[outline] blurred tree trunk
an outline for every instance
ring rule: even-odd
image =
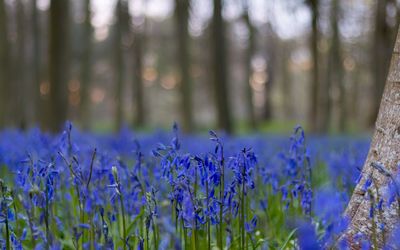
[[[145,44],[146,18],[144,13],[143,16],[143,21],[142,28],[138,25],[133,24],[133,53],[134,63],[133,88],[134,99],[133,102],[134,110],[136,110],[136,114],[134,118],[134,126],[139,127],[143,127],[145,123],[146,119],[145,110],[144,100],[143,79],[143,58],[145,50]]]
[[[253,92],[250,83],[251,78],[252,74],[252,59],[254,55],[255,49],[255,34],[256,30],[251,22],[249,14],[249,4],[248,0],[243,0],[243,11],[242,18],[246,25],[248,30],[248,43],[245,58],[245,66],[246,70],[245,77],[245,88],[244,90],[246,94],[246,112],[248,116],[248,121],[251,129],[255,129],[257,124],[256,123],[253,101]]]
[[[292,90],[291,92],[292,86],[292,80],[290,67],[291,49],[292,51],[291,46],[289,42],[282,42],[281,60],[282,80],[283,105],[284,114],[286,119],[291,119],[293,114],[292,101]]]
[[[43,114],[42,109],[43,106],[40,95],[41,73],[41,67],[42,63],[41,56],[41,51],[40,40],[41,34],[39,17],[37,5],[37,0],[32,0],[31,10],[32,22],[32,38],[33,48],[32,59],[31,64],[33,72],[33,79],[32,79],[34,91],[33,90],[34,100],[34,108],[35,112],[34,116],[34,120],[38,125],[42,122],[42,118]]]
[[[397,38],[383,95],[380,106],[379,112],[375,126],[375,132],[371,143],[369,152],[361,174],[361,179],[358,183],[354,191],[345,213],[350,220],[349,228],[343,236],[351,245],[352,249],[359,249],[356,244],[354,237],[357,233],[361,232],[370,240],[374,249],[382,249],[384,241],[393,229],[399,223],[398,204],[394,204],[388,208],[387,201],[382,191],[391,178],[389,175],[396,176],[398,172],[398,165],[400,161],[400,59],[400,31]],[[367,192],[365,189],[365,184],[367,180],[372,180],[371,189]],[[373,214],[382,214],[385,216],[379,216],[373,220],[370,217],[371,206],[373,210]],[[378,211],[377,205],[379,198],[383,199],[382,211]],[[377,228],[381,228],[382,225],[384,229],[382,233],[376,233]],[[373,199],[369,198],[369,194],[373,195]],[[374,206],[373,201],[376,202]]]
[[[89,94],[91,79],[92,65],[91,61],[92,55],[92,35],[91,14],[91,10],[90,8],[91,4],[91,0],[84,0],[84,12],[83,33],[83,40],[82,44],[83,48],[82,62],[81,73],[81,91],[80,95],[81,99],[79,113],[81,122],[84,129],[88,129],[90,126],[90,92]]]
[[[341,13],[340,0],[333,0],[333,20],[334,18],[333,27],[333,39],[332,43],[333,47],[332,47],[334,59],[334,63],[335,73],[333,76],[339,89],[339,131],[344,133],[347,129],[347,110],[346,85],[344,77],[343,61],[341,45],[341,40],[340,33],[338,25],[340,23]]]
[[[272,117],[272,88],[275,77],[276,52],[275,51],[276,47],[275,34],[272,26],[270,22],[267,25],[267,42],[265,54],[266,54],[267,67],[266,70],[267,76],[265,80],[264,88],[265,92],[265,97],[263,113],[263,121],[270,121]]]
[[[377,116],[379,109],[380,100],[384,89],[385,78],[387,74],[389,66],[391,54],[393,46],[396,33],[396,27],[392,27],[388,24],[387,19],[387,11],[388,3],[393,2],[393,0],[376,0],[375,26],[373,42],[373,50],[371,54],[371,62],[372,72],[374,72],[373,95],[374,95],[373,102],[372,112],[369,118],[369,126],[373,126]]]
[[[124,77],[124,70],[123,49],[122,40],[123,36],[124,14],[126,2],[123,0],[118,0],[116,7],[116,15],[117,21],[115,25],[115,54],[114,52],[115,58],[115,74],[116,82],[115,105],[115,121],[117,130],[121,128],[124,119],[123,114],[123,99]]]
[[[51,0],[50,5],[50,15],[49,26],[50,37],[49,46],[49,75],[50,87],[49,98],[50,102],[49,104],[50,112],[49,123],[47,124],[47,128],[54,132],[59,131],[67,118],[68,106],[68,91],[69,69],[69,4],[69,0]]]
[[[358,111],[360,95],[360,91],[361,71],[360,66],[357,62],[356,64],[352,78],[352,86],[350,94],[351,94],[350,101],[350,111],[348,114],[349,120],[359,127],[359,113]]]
[[[213,55],[213,68],[214,80],[213,84],[215,89],[215,94],[217,110],[217,116],[218,125],[219,129],[223,129],[228,133],[232,133],[233,131],[231,112],[229,101],[229,89],[227,81],[227,62],[225,30],[225,26],[222,14],[223,5],[222,0],[214,0],[213,2],[214,8],[212,22],[213,29],[212,33]]]
[[[331,3],[331,23],[332,35],[329,53],[327,73],[327,78],[326,82],[322,91],[321,100],[322,107],[321,118],[321,130],[325,132],[329,131],[331,123],[332,111],[332,101],[331,94],[332,88],[336,88],[339,93],[339,100],[337,101],[339,109],[339,123],[338,127],[339,131],[344,132],[346,129],[346,100],[345,85],[343,77],[343,66],[340,35],[338,25],[340,17],[340,0],[333,0]]]
[[[1,128],[9,124],[8,118],[9,112],[10,101],[9,97],[10,93],[9,72],[9,59],[10,61],[9,52],[9,47],[7,20],[8,17],[6,7],[5,0],[0,0],[0,34],[2,34],[0,37],[0,128]]]
[[[144,33],[137,30],[134,33],[134,41],[133,45],[134,53],[134,79],[133,85],[134,101],[134,105],[136,109],[136,114],[134,123],[136,127],[143,127],[145,123],[144,95],[143,86],[143,76],[142,78],[143,71],[143,67],[144,37]]]
[[[318,41],[319,37],[318,33],[319,7],[319,0],[307,0],[307,4],[309,5],[312,15],[311,23],[312,31],[310,41],[310,47],[312,58],[311,84],[311,99],[309,111],[309,126],[311,131],[318,132],[320,128],[319,124],[318,115],[319,86],[319,67],[318,62],[319,64],[318,53]]]
[[[25,9],[24,3],[20,0],[16,0],[17,37],[16,44],[17,48],[16,53],[16,59],[14,67],[15,85],[13,92],[15,97],[14,115],[16,124],[18,128],[25,129],[27,126],[28,120],[27,108],[30,107],[31,103],[29,103],[31,100],[28,86],[27,86],[25,77],[27,73],[26,63],[25,42],[25,37],[26,33],[25,28]]]
[[[175,0],[175,10],[176,24],[178,44],[177,48],[179,65],[180,71],[180,82],[179,87],[181,95],[181,104],[183,119],[183,128],[187,133],[193,130],[192,100],[192,90],[190,72],[190,45],[189,47],[190,39],[188,29],[190,2],[189,0]]]

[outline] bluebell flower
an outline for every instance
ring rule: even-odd
[[[297,231],[299,244],[300,249],[307,250],[318,250],[322,248],[319,244],[318,239],[313,226],[312,225],[307,223],[302,223],[299,227]]]

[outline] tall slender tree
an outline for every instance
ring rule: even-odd
[[[37,0],[32,0],[31,10],[32,26],[32,47],[33,45],[32,58],[30,64],[32,68],[33,77],[32,80],[33,84],[34,108],[34,121],[39,124],[42,122],[42,118],[43,114],[42,110],[43,104],[41,100],[40,94],[41,74],[42,61],[41,48],[41,35],[42,33],[40,27],[39,13],[37,5]]]
[[[339,115],[339,122],[338,127],[339,131],[344,132],[346,128],[346,101],[345,84],[343,76],[343,63],[341,47],[341,40],[338,26],[340,15],[340,0],[331,0],[331,22],[332,36],[330,44],[327,73],[327,78],[321,91],[321,102],[322,106],[321,119],[321,129],[325,132],[329,130],[332,114],[332,100],[331,96],[332,88],[338,89],[339,95],[338,105]]]
[[[268,22],[266,28],[266,35],[267,39],[265,49],[265,54],[267,65],[266,71],[267,75],[265,79],[264,88],[265,94],[262,117],[264,121],[270,121],[272,117],[272,87],[274,82],[275,76],[275,70],[277,61],[276,54],[275,49],[276,51],[276,35],[273,29],[271,22]]]
[[[338,105],[339,109],[339,122],[338,126],[340,132],[345,132],[347,128],[346,120],[347,122],[347,106],[345,81],[343,73],[343,63],[341,39],[339,28],[338,24],[340,23],[341,9],[340,0],[333,0],[332,5],[332,28],[333,32],[332,43],[333,68],[336,70],[332,76],[339,90],[339,101]]]
[[[126,19],[128,12],[128,8],[126,0],[118,0],[116,6],[116,16],[117,20],[115,26],[115,41],[114,39],[115,50],[114,54],[115,56],[114,61],[115,68],[114,72],[116,80],[115,106],[115,121],[116,129],[120,129],[124,120],[123,99],[124,80],[124,76],[125,72],[124,67],[123,46],[122,42],[125,31],[126,26],[125,26],[128,22]]]
[[[17,21],[16,25],[17,33],[16,47],[17,47],[16,53],[15,64],[13,65],[14,77],[14,87],[13,91],[15,96],[13,105],[14,111],[15,125],[22,129],[26,128],[28,121],[28,112],[27,108],[31,106],[26,103],[30,101],[29,94],[29,89],[26,83],[26,73],[27,69],[26,64],[26,45],[25,14],[25,6],[22,0],[16,0],[16,16]]]
[[[214,8],[212,22],[212,33],[213,55],[213,77],[214,75],[213,83],[215,91],[216,104],[217,108],[217,117],[218,127],[224,130],[228,133],[232,133],[233,129],[231,111],[229,101],[229,89],[227,81],[227,55],[226,50],[227,50],[225,34],[225,26],[224,21],[222,16],[223,2],[222,0],[214,0],[213,3]]]
[[[281,49],[281,58],[280,62],[282,81],[282,92],[284,97],[283,104],[283,108],[285,116],[286,119],[290,119],[292,117],[293,113],[292,100],[291,95],[292,97],[292,74],[290,68],[290,59],[292,51],[291,45],[290,41],[284,41],[280,44],[282,44]]]
[[[68,108],[68,94],[69,66],[69,7],[70,3],[69,0],[51,0],[50,5],[50,11],[49,30],[50,34],[49,49],[49,77],[50,85],[49,98],[50,102],[48,106],[50,108],[49,117],[47,128],[54,132],[58,131],[62,128],[63,124],[67,118]]]
[[[319,96],[319,66],[318,45],[319,33],[318,29],[319,11],[319,0],[307,0],[306,4],[307,3],[311,11],[312,16],[311,21],[311,28],[312,28],[310,40],[310,47],[312,58],[311,84],[311,96],[310,101],[311,99],[309,110],[309,126],[312,131],[319,131],[318,110],[319,101],[318,103]]]
[[[144,13],[141,17],[144,21],[140,24],[136,24],[133,19],[133,45],[132,43],[133,49],[134,67],[133,84],[132,82],[133,90],[133,107],[136,112],[134,119],[134,126],[139,127],[143,127],[146,120],[144,100],[143,77],[143,58],[145,51],[145,43],[146,21],[146,17]]]
[[[190,39],[188,29],[189,16],[190,4],[190,0],[175,0],[175,13],[176,25],[177,37],[178,43],[177,52],[180,74],[180,79],[179,88],[181,96],[181,101],[180,106],[182,110],[183,126],[184,130],[188,132],[192,131],[193,127],[192,102],[192,92],[190,72]]]
[[[6,8],[5,0],[0,0],[0,34],[2,34],[0,37],[0,128],[8,125],[7,121],[9,109],[9,93],[10,89],[9,78],[9,44],[7,20],[8,18]]]
[[[84,0],[84,11],[83,34],[83,39],[82,43],[83,49],[81,71],[81,88],[80,95],[81,99],[80,106],[80,117],[82,124],[83,128],[86,129],[90,126],[90,111],[89,113],[90,106],[89,93],[91,78],[91,74],[92,70],[91,66],[92,50],[92,30],[93,30],[91,22],[91,0]]]
[[[255,36],[256,30],[253,25],[250,18],[249,11],[249,0],[243,0],[242,3],[243,7],[242,18],[247,27],[248,33],[248,41],[245,57],[245,71],[246,71],[245,75],[244,90],[246,94],[246,110],[248,122],[251,128],[254,129],[256,128],[256,120],[253,102],[253,92],[250,83],[252,72],[252,67],[251,62],[254,55],[256,46],[255,41]]]

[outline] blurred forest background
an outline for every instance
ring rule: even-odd
[[[373,126],[377,113],[400,17],[400,6],[396,0],[0,0],[0,127],[16,127],[24,129],[37,125],[46,130],[58,131],[68,118],[84,129],[108,131],[126,126],[139,129],[170,126],[176,120],[187,132],[218,127],[228,132],[252,131],[256,129],[263,131],[280,131],[290,128],[296,123],[304,124],[309,131],[322,133],[366,131]]]

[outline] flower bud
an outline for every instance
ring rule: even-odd
[[[112,173],[116,181],[117,179],[118,181],[118,170],[116,166],[112,166]]]

